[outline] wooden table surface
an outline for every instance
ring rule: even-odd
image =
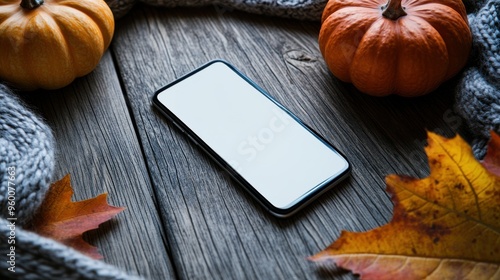
[[[332,278],[349,279],[356,277],[331,265],[325,267],[306,261],[307,257],[325,248],[340,235],[341,230],[364,231],[387,223],[392,215],[392,204],[385,190],[384,176],[395,173],[419,177],[427,176],[428,168],[423,148],[426,142],[426,129],[451,137],[461,126],[461,119],[453,113],[452,83],[446,84],[434,93],[421,98],[409,99],[395,97],[375,98],[357,92],[352,86],[338,81],[329,72],[318,49],[319,22],[308,22],[254,15],[215,7],[165,9],[137,6],[117,23],[112,44],[95,71],[63,89],[55,91],[41,91],[26,96],[27,101],[44,117],[53,129],[57,143],[57,158],[55,180],[71,173],[76,200],[86,199],[108,191],[110,204],[127,207],[125,211],[86,236],[90,243],[98,246],[106,262],[149,279],[315,279]],[[296,215],[286,219],[275,218],[267,212],[231,178],[150,104],[154,91],[208,61],[217,58],[225,59],[237,67],[345,154],[353,166],[352,176]]]

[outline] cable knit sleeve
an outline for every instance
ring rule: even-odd
[[[479,158],[483,157],[485,152],[490,130],[500,132],[500,0],[489,0],[483,5],[485,1],[471,2],[466,2],[471,12],[469,14],[469,22],[473,37],[473,52],[470,63],[464,72],[461,78],[457,88],[455,108],[458,114],[462,116],[475,137],[472,144],[475,154]]]
[[[54,167],[54,142],[51,129],[37,116],[30,110],[4,85],[0,85],[0,212],[0,216],[4,218],[17,218],[17,224],[22,225],[28,222],[34,212],[39,206],[50,184]],[[8,202],[15,203],[15,212],[8,212]]]

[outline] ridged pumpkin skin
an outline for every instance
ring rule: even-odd
[[[33,90],[38,88],[49,89],[55,89],[63,87],[69,84],[77,77],[83,76],[91,72],[97,65],[111,41],[114,30],[114,19],[111,11],[106,3],[102,0],[47,0],[40,6],[31,10],[20,7],[21,0],[0,0],[0,79],[6,81],[23,90]]]
[[[424,95],[436,89],[440,84],[458,73],[466,63],[472,44],[472,38],[467,19],[465,8],[461,0],[402,0],[400,4],[406,14],[396,19],[390,19],[382,14],[389,0],[330,0],[324,10],[319,38],[320,50],[331,72],[340,80],[351,83],[362,92],[376,96],[382,96],[393,94],[409,97]]]

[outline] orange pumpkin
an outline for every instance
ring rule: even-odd
[[[102,0],[44,0],[22,0],[21,4],[16,0],[0,0],[0,79],[12,84],[21,89],[32,90],[37,88],[54,89],[66,86],[76,78],[87,74],[95,68],[109,45],[114,31],[114,19],[111,11],[106,3]]]
[[[320,50],[331,72],[340,80],[354,84],[361,92],[376,96],[382,96],[393,94],[410,97],[424,95],[436,89],[440,84],[458,73],[466,63],[472,44],[472,38],[467,19],[465,8],[461,0],[388,0],[330,0],[324,10],[319,38]]]

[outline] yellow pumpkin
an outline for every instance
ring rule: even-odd
[[[461,0],[330,0],[324,10],[319,40],[320,49],[329,68],[336,77],[343,81],[352,83],[362,92],[377,96],[393,94],[409,97],[427,94],[459,72],[467,62],[472,44],[472,39],[465,8]]]
[[[77,77],[83,76],[91,72],[98,64],[104,52],[110,44],[114,30],[114,20],[112,12],[104,0],[44,0],[0,0],[0,79],[5,81],[23,90],[33,90],[38,88],[55,89],[63,87],[69,84]]]

